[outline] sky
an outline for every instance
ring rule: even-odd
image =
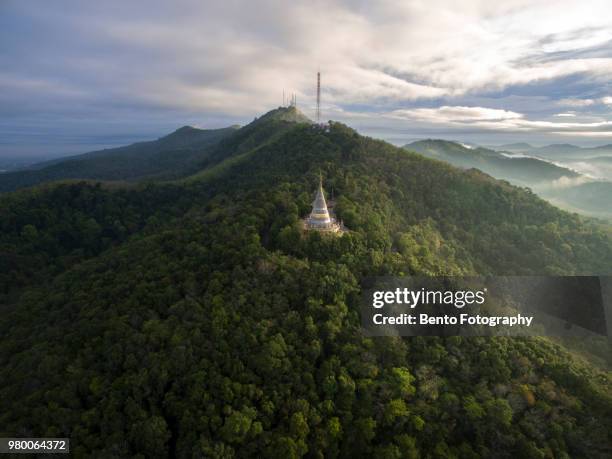
[[[283,91],[296,94],[298,106],[307,116],[314,117],[317,70],[322,74],[322,118],[343,121],[362,133],[400,145],[421,138],[442,138],[488,145],[527,141],[532,144],[569,143],[586,146],[612,143],[612,3],[608,0],[501,1],[479,0],[394,0],[370,1],[333,0],[253,1],[151,0],[145,1],[0,0],[0,156],[58,156],[161,137],[183,125],[211,128],[246,123],[283,103]]]

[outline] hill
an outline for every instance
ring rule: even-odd
[[[485,148],[467,148],[460,144],[455,142],[440,140],[423,140],[403,146],[409,150],[414,151],[429,157],[446,161],[458,167],[470,168],[474,167],[497,178],[508,180],[518,185],[533,186],[539,183],[557,180],[564,176],[570,178],[579,176],[576,172],[535,158],[523,157],[512,157],[496,151]]]
[[[166,136],[154,141],[141,142],[124,147],[102,150],[32,165],[26,170],[16,171],[0,174],[0,193],[48,182],[69,179],[87,179],[107,181],[116,181],[169,180],[187,176],[226,157],[251,149],[260,143],[266,143],[268,136],[279,135],[286,128],[296,123],[308,123],[312,122],[295,107],[281,107],[266,114],[243,128],[235,126],[221,129],[206,130],[185,126]]]
[[[2,303],[0,355],[0,434],[69,436],[75,457],[406,457],[606,457],[609,453],[612,402],[609,375],[549,340],[497,338],[367,338],[359,332],[358,306],[361,280],[370,275],[425,274],[609,274],[612,245],[608,227],[597,227],[551,206],[528,191],[495,180],[475,170],[464,171],[366,137],[337,122],[327,128],[275,120],[243,127],[241,137],[225,138],[208,166],[217,172],[174,183],[150,183],[116,191],[86,183],[51,186],[1,195]],[[336,211],[351,231],[337,239],[299,231],[299,218],[307,213],[319,172],[336,196]]]
[[[562,163],[557,161],[553,163],[543,158],[526,156],[521,154],[510,154],[485,148],[468,148],[456,142],[441,140],[425,140],[407,144],[404,148],[415,151],[428,157],[438,159],[463,168],[476,168],[499,179],[507,180],[516,186],[528,186],[540,196],[559,207],[585,215],[612,220],[612,201],[608,194],[612,187],[612,181],[596,181],[589,175],[582,175],[578,170],[593,174],[598,173],[604,179],[610,176],[610,164],[607,160],[612,158],[602,157],[587,161],[567,159]],[[571,145],[550,146],[551,148],[571,149]]]
[[[185,126],[172,133],[155,141],[141,142],[124,147],[101,150],[30,166],[27,170],[9,172],[0,175],[0,193],[51,181],[75,178],[101,180],[134,180],[158,178],[171,178],[191,170],[206,157],[207,149],[235,131],[235,127],[211,130],[204,130]]]

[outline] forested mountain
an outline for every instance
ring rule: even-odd
[[[469,168],[475,167],[497,178],[508,180],[519,185],[532,186],[539,183],[548,182],[564,177],[572,178],[579,176],[576,172],[536,158],[524,157],[509,157],[500,152],[481,147],[475,148],[469,148],[456,142],[441,140],[422,140],[405,145],[404,148],[411,150],[432,158],[443,160],[460,167]]]
[[[61,184],[0,195],[0,233],[2,312],[0,320],[0,435],[5,436],[69,436],[74,457],[376,457],[387,458],[414,457],[607,457],[611,456],[612,398],[609,373],[547,340],[532,338],[366,338],[359,330],[358,305],[361,280],[367,275],[436,274],[611,274],[612,242],[609,227],[595,226],[551,206],[527,190],[516,188],[473,170],[464,171],[364,136],[337,122],[324,129],[303,121],[282,109],[245,127],[220,142],[206,164],[210,171],[181,182],[144,184],[116,189],[88,183]],[[319,173],[336,197],[336,212],[351,231],[337,238],[302,232],[298,220],[308,212]]]
[[[185,126],[166,136],[154,141],[136,143],[125,147],[107,149],[33,165],[27,169],[0,174],[0,193],[47,182],[68,179],[86,179],[112,181],[168,180],[187,176],[211,164],[234,154],[250,150],[267,141],[269,137],[279,135],[288,127],[297,122],[309,122],[308,118],[293,107],[273,110],[241,129],[236,126],[220,129],[206,130]]]
[[[28,169],[0,174],[0,192],[9,191],[50,181],[66,179],[123,180],[132,180],[158,178],[172,178],[196,170],[207,155],[210,148],[215,145],[222,139],[232,134],[237,129],[232,127],[223,129],[205,130],[184,126],[171,134],[154,141],[136,143],[128,146],[97,151],[34,165]]]
[[[592,160],[564,159],[563,163],[550,161],[535,157],[517,156],[480,147],[472,148],[456,142],[441,140],[424,140],[408,144],[403,148],[464,168],[476,168],[499,179],[507,180],[515,185],[529,187],[540,196],[559,207],[586,215],[612,220],[612,182],[604,179],[612,179],[612,163],[608,162],[612,157],[598,157]],[[580,174],[577,169],[601,176],[599,181],[591,175]],[[572,145],[560,145],[567,150],[571,150]],[[556,147],[552,145],[541,149]],[[519,148],[522,144],[513,144]]]

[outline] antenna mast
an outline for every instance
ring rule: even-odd
[[[317,72],[317,90],[316,111],[316,120],[317,124],[320,123],[320,72]]]

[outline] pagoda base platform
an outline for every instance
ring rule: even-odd
[[[310,224],[308,218],[302,220],[302,227],[304,231],[314,231],[325,234],[337,235],[341,235],[347,232],[346,228],[342,225],[334,221],[330,224],[325,226],[318,226]]]

